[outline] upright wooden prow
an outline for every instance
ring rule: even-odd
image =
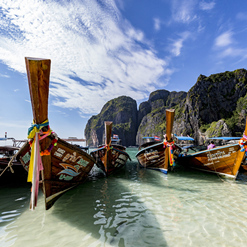
[[[39,124],[45,121],[48,117],[48,106],[49,86],[50,68],[51,64],[51,60],[49,59],[44,59],[30,58],[26,57],[25,60],[28,80],[30,95],[32,106],[33,114],[33,118],[36,124]]]
[[[112,122],[110,121],[106,121],[104,122],[105,124],[105,144],[106,146],[110,146],[111,144],[111,140],[112,126]]]
[[[173,109],[167,109],[166,112],[166,140],[169,142],[173,141],[172,140],[172,133],[174,118],[175,114],[175,110]],[[165,151],[165,164],[164,168],[167,172],[168,169],[169,163],[169,148],[166,148]]]
[[[166,133],[167,141],[171,141],[171,137],[173,126],[174,118],[175,114],[175,110],[173,109],[167,109],[166,112]]]
[[[51,63],[51,59],[44,59],[32,58],[26,57],[25,59],[28,81],[31,101],[33,114],[33,124],[41,124],[48,119],[48,107],[49,87],[50,69]],[[42,157],[42,163],[46,168],[44,172],[41,172],[42,180],[49,180],[51,177],[51,156],[47,155]],[[46,138],[40,142],[40,146],[41,150],[45,150],[45,148],[51,144],[50,138]],[[35,205],[35,200],[37,200],[34,195],[34,193],[32,193],[30,205],[30,209],[34,209]],[[48,184],[45,184],[46,188],[43,188],[44,193],[50,193],[52,187]],[[32,181],[32,191],[38,190],[38,186]],[[36,163],[37,161],[38,153],[34,152],[34,159]],[[28,181],[30,181],[31,173],[29,173],[28,177]],[[38,134],[36,133],[34,138],[38,139]],[[40,149],[36,146],[35,151]],[[35,175],[35,169],[33,173]]]
[[[241,152],[239,149],[236,159],[235,164],[233,168],[232,172],[236,179],[236,177],[237,177],[240,166],[244,158],[245,154],[245,152]],[[247,136],[247,116],[246,118],[245,129],[243,134],[246,136]]]
[[[106,151],[104,166],[105,166],[105,170],[106,172],[108,171],[108,167],[110,152],[111,141],[112,127],[112,122],[110,121],[105,121],[105,145],[107,150]]]

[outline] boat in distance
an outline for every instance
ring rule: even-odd
[[[215,173],[219,175],[227,178],[236,179],[241,165],[243,162],[246,155],[245,152],[247,151],[246,146],[247,148],[247,126],[246,124],[244,133],[243,138],[239,137],[232,137],[234,138],[228,137],[227,138],[221,137],[212,138],[210,139],[226,140],[235,139],[240,139],[239,143],[230,143],[225,145],[219,146],[215,146],[214,148],[208,149],[198,151],[196,147],[192,146],[184,147],[182,152],[181,152],[176,160],[177,163],[182,165],[186,167],[197,169],[203,171]]]
[[[146,141],[144,144],[140,145],[138,153],[137,152],[136,157],[141,167],[160,171],[166,174],[172,169],[174,162],[175,156],[179,154],[180,148],[176,146],[172,138],[172,131],[174,119],[175,111],[174,109],[166,109],[166,133],[164,142],[161,141],[159,137],[143,137]]]
[[[110,121],[106,121],[104,122],[105,126],[105,145],[101,145],[96,149],[90,152],[92,156],[96,161],[96,163],[97,167],[101,169],[104,173],[107,176],[124,167],[128,159],[131,160],[127,152],[126,151],[126,147],[121,145],[119,137],[117,135],[113,135],[113,137],[111,137],[112,129],[112,124],[114,124]]]
[[[27,72],[30,95],[33,114],[33,123],[28,132],[28,142],[22,146],[18,153],[17,158],[28,172],[28,182],[32,183],[31,197],[30,204],[30,209],[34,209],[37,204],[37,198],[39,187],[42,189],[45,199],[45,207],[47,211],[62,194],[87,180],[88,174],[91,170],[95,162],[94,158],[80,148],[65,141],[59,138],[56,133],[51,130],[48,119],[48,107],[49,83],[51,59],[25,58],[25,59]]]

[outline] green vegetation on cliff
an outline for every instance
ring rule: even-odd
[[[157,90],[150,93],[149,100],[141,103],[139,112],[137,106],[136,101],[129,97],[123,96],[111,100],[104,105],[100,113],[89,120],[85,130],[85,135],[88,141],[92,142],[93,138],[100,142],[102,138],[104,129],[104,121],[113,121],[113,131],[118,133],[127,145],[131,145],[140,144],[143,136],[162,136],[166,130],[166,109],[171,108],[175,109],[175,120],[172,131],[178,135],[188,135],[194,137],[197,142],[203,141],[203,138],[224,135],[239,135],[243,131],[247,109],[247,72],[244,68],[233,71],[227,71],[223,73],[219,73],[208,76],[200,75],[195,84],[188,92],[170,92],[166,90]],[[127,139],[131,139],[130,143]]]

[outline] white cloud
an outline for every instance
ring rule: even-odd
[[[1,0],[0,5],[0,60],[11,68],[25,74],[24,56],[50,58],[52,62],[51,73],[51,87],[50,92],[54,98],[53,102],[58,106],[69,108],[80,108],[81,112],[86,114],[97,113],[105,102],[120,95],[127,95],[137,100],[145,98],[150,91],[154,90],[156,84],[163,84],[159,80],[168,70],[166,61],[157,57],[156,52],[152,49],[143,32],[132,27],[128,21],[123,19],[113,0],[99,2],[95,0],[72,1],[6,0]]]
[[[202,1],[199,3],[199,5],[200,9],[205,10],[210,10],[214,8],[216,3],[215,2],[215,1],[208,2]]]
[[[0,73],[0,77],[9,78],[10,76],[9,75],[5,75]]]
[[[159,31],[161,26],[161,22],[159,18],[154,18],[154,29],[157,31]]]
[[[234,41],[233,37],[234,33],[231,31],[227,31],[219,35],[215,40],[215,44],[213,48],[217,51],[217,57],[221,60],[226,58],[237,59],[236,61],[232,60],[231,63],[238,63],[246,59],[247,57],[247,50],[244,46],[242,49],[238,43]]]
[[[233,42],[232,35],[234,34],[230,31],[227,31],[223,33],[216,38],[215,42],[215,46],[218,47],[225,47],[231,45]]]
[[[178,40],[173,40],[172,44],[171,45],[171,50],[170,48],[171,53],[175,56],[179,56],[181,52],[181,50],[185,41],[191,36],[190,32],[185,32],[181,34],[180,33],[180,38],[176,39]]]
[[[247,13],[245,12],[239,12],[236,17],[238,20],[242,21],[246,21],[247,19]]]
[[[227,48],[222,50],[222,51],[219,52],[218,56],[222,59],[228,57],[234,58],[238,58],[240,60],[236,61],[239,62],[245,60],[247,57],[247,51],[246,47],[245,49],[233,47],[227,47]]]
[[[173,0],[172,3],[172,17],[174,21],[179,22],[185,23],[189,23],[197,18],[196,14],[194,12],[195,7],[196,3],[196,0]]]

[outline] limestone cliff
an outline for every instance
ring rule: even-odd
[[[245,106],[247,103],[247,71],[244,69],[240,69],[235,71],[215,74],[211,75],[208,77],[200,75],[196,83],[189,91],[185,100],[185,101],[181,107],[177,109],[175,118],[174,131],[178,134],[189,135],[194,137],[198,143],[202,143],[206,137],[234,135],[241,135],[244,129],[245,119]],[[221,124],[217,123],[219,120]]]
[[[113,132],[119,135],[122,140],[122,144],[127,146],[131,145],[141,145],[143,136],[152,136],[156,135],[162,137],[166,129],[166,121],[165,110],[169,108],[175,109],[175,120],[173,130],[177,135],[188,135],[194,137],[199,144],[203,143],[206,137],[221,136],[241,136],[244,130],[247,105],[247,71],[244,69],[239,69],[231,72],[227,71],[223,73],[214,74],[207,77],[203,75],[199,76],[196,83],[188,92],[170,92],[166,90],[158,90],[150,94],[148,101],[142,102],[139,106],[138,111],[136,101],[129,97],[123,96],[112,100],[106,103],[99,114],[90,118],[85,129],[85,134],[89,145],[94,145],[101,144],[103,140],[104,125],[104,121],[113,121]]]
[[[115,99],[108,101],[103,107],[101,111],[98,115],[91,117],[88,122],[85,129],[85,136],[87,140],[87,144],[91,146],[96,146],[104,143],[104,121],[112,121],[113,123],[112,134],[117,134],[121,140],[123,145],[130,146],[135,144],[135,140],[137,129],[137,105],[136,101],[129,97],[125,96],[122,96]]]
[[[187,94],[186,92],[170,92],[166,90],[158,90],[151,93],[148,101],[141,104],[140,105],[138,113],[138,123],[139,125],[136,138],[136,144],[139,145],[142,143],[142,138],[145,136],[152,136],[156,135],[161,137],[165,134],[166,126],[166,109],[171,108],[175,108],[176,106],[180,106],[180,103],[183,102]]]

